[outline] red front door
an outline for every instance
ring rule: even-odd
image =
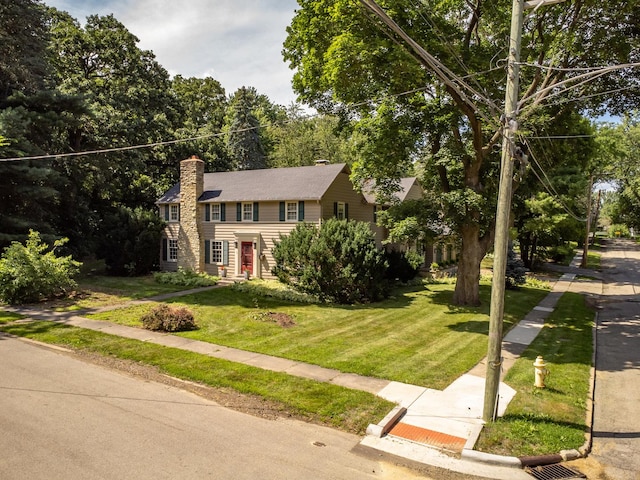
[[[253,242],[241,242],[241,272],[248,271],[252,274],[253,272]]]

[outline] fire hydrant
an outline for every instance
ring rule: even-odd
[[[542,356],[537,356],[536,361],[533,363],[535,376],[535,387],[542,388],[546,387],[544,382],[545,378],[550,374],[549,370],[545,368],[546,364]]]

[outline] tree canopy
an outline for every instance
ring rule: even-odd
[[[445,217],[459,237],[461,252],[454,301],[459,304],[479,303],[479,265],[492,240],[502,123],[506,57],[512,5],[511,1],[444,1],[416,3],[407,0],[381,1],[382,8],[395,24],[395,28],[374,10],[372,1],[328,0],[299,0],[300,6],[289,28],[282,55],[295,70],[293,86],[303,100],[322,112],[339,114],[356,122],[356,129],[364,138],[354,170],[356,180],[374,179],[376,184],[389,188],[398,188],[388,179],[397,180],[412,168],[424,172],[422,184],[439,192]],[[522,97],[518,114],[521,134],[544,130],[553,131],[555,119],[565,111],[592,108],[619,108],[638,100],[627,87],[637,87],[637,72],[628,68],[596,81],[579,83],[583,69],[631,62],[638,56],[637,1],[615,4],[587,0],[544,7],[528,13],[524,22],[521,77]],[[605,102],[609,97],[598,97],[624,78],[633,80],[614,102]],[[564,82],[573,77],[580,88],[568,91]],[[407,36],[418,45],[408,43]]]

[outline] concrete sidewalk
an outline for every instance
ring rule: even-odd
[[[5,307],[6,310],[22,314],[32,319],[53,321],[164,346],[182,349],[213,357],[369,392],[398,404],[378,425],[370,425],[361,445],[425,464],[483,478],[518,480],[532,478],[521,469],[518,458],[483,454],[472,450],[483,426],[482,416],[486,365],[483,360],[469,372],[463,375],[442,391],[348,373],[309,364],[147,330],[88,319],[75,313],[46,311],[19,307]],[[575,284],[575,274],[566,273],[556,282],[551,292],[518,324],[508,333],[503,342],[503,376],[540,331],[546,318],[553,310],[558,299]],[[503,414],[516,391],[501,382],[499,392],[499,416]],[[125,306],[194,293],[190,291],[164,295],[151,299],[129,302]],[[576,257],[572,265],[579,265],[580,257]],[[120,304],[107,309],[123,308]]]

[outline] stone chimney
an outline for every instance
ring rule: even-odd
[[[201,236],[201,224],[202,218],[197,201],[203,192],[204,174],[204,162],[194,155],[190,158],[180,162],[180,226],[178,238],[178,267],[199,272],[204,271],[204,252],[203,248],[204,242]]]

